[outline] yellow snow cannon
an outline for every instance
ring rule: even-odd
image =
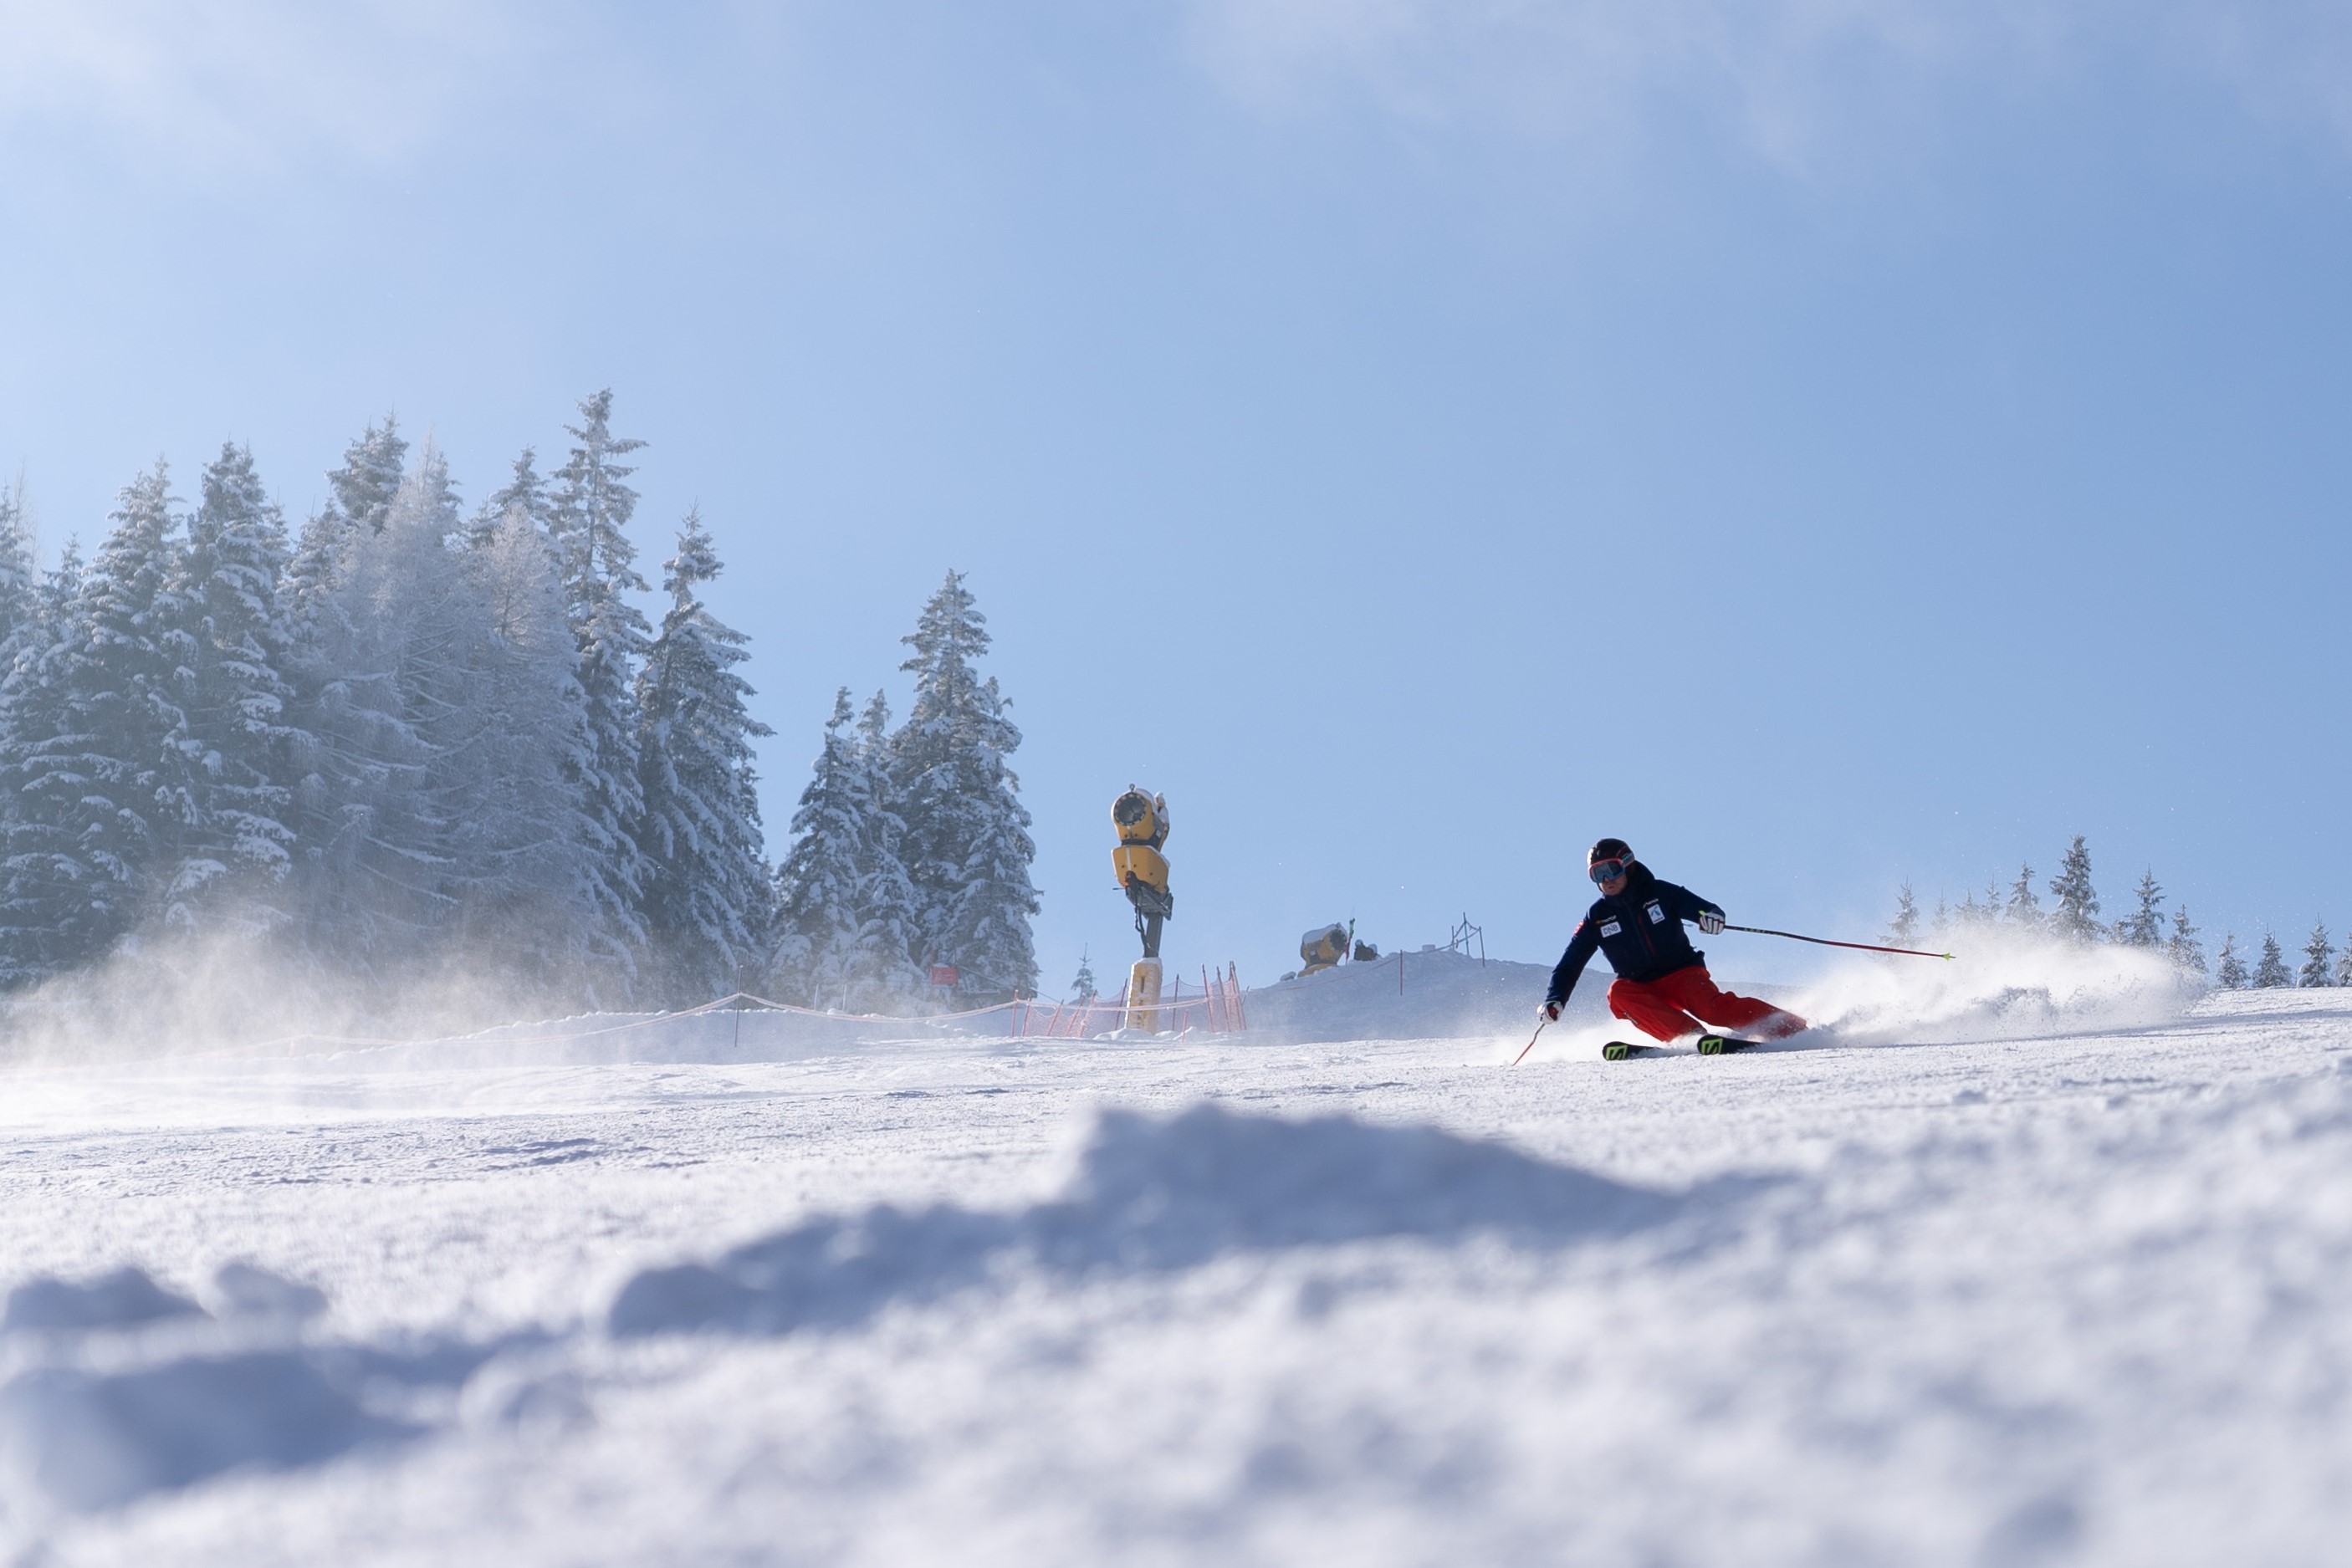
[[[1119,840],[1113,852],[1115,881],[1129,897],[1144,955],[1131,971],[1128,995],[1129,1028],[1154,1030],[1161,981],[1160,952],[1163,922],[1173,916],[1168,862],[1160,852],[1171,828],[1166,800],[1132,785],[1113,802],[1112,816]]]
[[[1351,924],[1348,925],[1336,924],[1308,931],[1301,937],[1299,949],[1303,964],[1299,973],[1302,977],[1336,967],[1348,957],[1351,935]]]
[[[1164,797],[1151,795],[1132,785],[1112,805],[1113,821],[1122,844],[1146,844],[1156,850],[1164,843],[1169,832],[1168,808]]]

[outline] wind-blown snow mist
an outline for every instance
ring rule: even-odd
[[[51,1065],[180,1058],[232,1051],[314,1050],[331,1043],[377,1043],[432,1038],[577,1010],[565,998],[520,988],[511,978],[447,965],[394,988],[307,962],[262,936],[236,934],[194,936],[167,934],[128,945],[95,965],[54,978],[0,1005],[0,1062]]]
[[[1848,962],[1791,997],[1789,1004],[1837,1042],[1873,1045],[2029,1038],[2057,1032],[2073,1034],[2150,1026],[2178,1018],[2207,988],[2201,977],[2173,964],[2162,951],[2113,944],[2086,945],[1991,928],[1970,933],[1950,960],[1891,957]]]

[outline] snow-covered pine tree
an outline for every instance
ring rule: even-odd
[[[75,893],[79,867],[55,859],[68,847],[27,789],[33,774],[33,747],[67,731],[71,674],[85,652],[74,622],[84,574],[78,541],[68,538],[58,567],[44,577],[33,602],[31,625],[18,635],[2,688],[9,722],[0,738],[0,799],[8,808],[0,814],[0,988],[15,989],[45,978],[80,957],[79,930],[58,923]]]
[[[1098,998],[1097,981],[1087,953],[1082,949],[1081,964],[1072,983],[1072,1002],[1081,1005],[1090,1004]]]
[[[2326,988],[2334,985],[2332,960],[2336,955],[2326,923],[2316,920],[2305,949],[2305,961],[2296,976],[2296,985],[2305,988]]]
[[[2352,940],[2348,942],[2336,958],[2333,982],[2337,988],[2352,987]]]
[[[2049,884],[2056,903],[2049,922],[2051,928],[2060,936],[2077,942],[2095,942],[2105,934],[2097,917],[2101,907],[2092,884],[2090,858],[2084,835],[2076,834],[2062,862],[2061,872]]]
[[[328,475],[330,499],[305,525],[287,570],[285,593],[299,644],[315,629],[320,617],[331,614],[330,599],[346,571],[348,552],[354,534],[382,532],[404,475],[408,444],[398,434],[396,418],[388,414],[380,427],[373,423],[345,450],[342,464]]]
[[[2163,891],[2149,868],[2144,874],[2135,894],[2137,903],[2134,912],[2119,924],[2118,940],[2131,946],[2154,948],[2163,945],[2165,923],[2161,908]]]
[[[295,736],[290,723],[291,690],[283,673],[289,664],[291,631],[278,593],[289,552],[281,514],[262,487],[248,450],[228,443],[202,476],[200,504],[157,607],[158,641],[169,663],[180,719],[164,742],[171,791],[189,803],[159,874],[163,923],[193,929],[209,909],[253,929],[274,925],[279,915],[258,897],[284,879],[292,864],[289,759]]]
[[[450,763],[462,737],[472,732],[470,659],[483,638],[485,612],[465,580],[461,557],[450,547],[462,529],[458,500],[442,455],[428,440],[381,517],[358,519],[351,530],[341,580],[336,584],[329,654],[338,704],[320,729],[340,765],[334,805],[346,828],[328,865],[331,917],[324,927],[342,963],[383,978],[438,957],[473,872],[457,855],[460,825],[481,806],[477,778]]]
[[[23,507],[23,481],[21,476],[12,486],[0,489],[0,768],[4,768],[13,725],[6,677],[19,653],[37,644],[42,631],[38,586],[33,560],[32,542]],[[13,797],[0,793],[0,844],[5,844],[5,825],[13,809]],[[0,955],[0,969],[5,969],[5,955]]]
[[[492,494],[478,512],[469,532],[469,543],[476,548],[488,548],[510,516],[518,512],[542,532],[551,528],[554,516],[544,481],[535,469],[535,449],[527,446],[514,461],[509,483]]]
[[[133,927],[148,897],[167,815],[176,821],[187,808],[167,781],[163,764],[166,737],[180,721],[165,659],[154,637],[158,599],[173,569],[176,519],[165,465],[160,461],[125,489],[98,558],[76,583],[71,602],[55,607],[58,633],[16,680],[14,723],[0,785],[16,808],[6,824],[5,886],[0,892],[0,941],[12,978],[32,979],[99,956]]]
[[[960,573],[952,571],[924,606],[916,632],[902,640],[915,651],[901,667],[915,676],[914,707],[893,742],[894,778],[907,826],[906,863],[920,902],[920,936],[926,958],[959,970],[958,995],[965,1002],[988,1003],[1035,993],[1038,974],[1029,921],[1039,905],[1028,872],[1036,852],[1007,757],[1020,745],[1020,731],[1003,715],[1006,704],[993,677],[982,681],[972,666],[991,644],[984,620]]]
[[[576,443],[557,477],[551,506],[552,528],[577,653],[576,676],[585,701],[592,745],[587,767],[576,785],[597,837],[594,893],[603,914],[598,934],[622,995],[633,988],[637,956],[646,939],[640,900],[648,876],[646,856],[632,834],[643,813],[634,676],[650,644],[650,626],[625,593],[647,589],[633,564],[635,550],[625,533],[638,496],[625,481],[635,469],[615,460],[646,444],[611,434],[612,394],[608,388],[581,402],[582,426],[566,428]]]
[[[793,841],[776,869],[777,945],[772,960],[775,988],[784,999],[803,1006],[847,1008],[860,916],[867,816],[873,791],[851,727],[854,713],[847,686],[839,688],[820,751],[790,825]]]
[[[2234,933],[2227,934],[2218,957],[2216,982],[2221,988],[2232,990],[2245,988],[2250,977],[2242,957],[2234,948]]]
[[[468,526],[458,581],[473,605],[461,708],[433,727],[432,789],[448,803],[449,886],[457,899],[453,939],[473,970],[523,992],[569,999],[579,995],[595,958],[586,938],[601,919],[593,890],[595,832],[575,789],[592,758],[586,708],[575,677],[576,653],[551,542],[528,499],[509,489],[503,511]]]
[[[32,542],[23,504],[24,486],[22,476],[0,492],[0,756],[5,756],[12,726],[5,678],[20,653],[36,644],[42,632],[39,588],[33,558]],[[0,794],[0,831],[13,808],[11,798]]]
[[[370,533],[381,533],[388,525],[391,510],[407,476],[407,442],[398,434],[396,416],[388,413],[380,428],[372,423],[358,441],[346,450],[344,465],[329,475],[333,511],[350,527]]]
[[[300,949],[323,965],[348,970],[369,944],[357,862],[372,833],[379,798],[417,782],[421,752],[385,702],[378,670],[362,651],[374,645],[352,620],[352,607],[368,601],[351,589],[357,544],[383,532],[400,486],[408,446],[390,415],[347,446],[341,465],[328,474],[329,499],[304,525],[286,571],[282,594],[292,635],[286,674],[293,692],[292,801],[287,821],[295,833],[293,871],[284,897],[296,916],[289,932]]]
[[[891,1012],[908,1011],[928,1002],[928,972],[922,961],[919,898],[906,862],[908,829],[893,773],[894,746],[887,693],[877,688],[858,717],[857,752],[865,791],[863,873],[853,967],[855,1005],[859,1010]]]
[[[2208,974],[2209,968],[2202,944],[2198,939],[2198,929],[2190,925],[2184,904],[2176,906],[2170,936],[2167,946],[2168,956],[2177,966],[2202,977]]]
[[[2032,886],[2032,867],[2025,863],[2011,890],[2006,909],[2007,917],[2011,924],[2027,930],[2039,930],[2044,922],[2044,917]]]
[[[5,675],[22,640],[36,629],[39,621],[39,586],[34,562],[32,542],[24,507],[24,485],[21,477],[0,492],[0,675]],[[5,735],[5,707],[0,703],[0,735]]]
[[[2252,982],[2254,988],[2277,988],[2292,985],[2292,976],[2284,962],[2283,954],[2273,935],[2266,932],[2264,937],[2257,967]]]
[[[1889,946],[1909,946],[1916,940],[1920,916],[1912,887],[1906,879],[1899,887],[1897,909],[1885,935]]]
[[[710,614],[698,591],[723,570],[697,509],[688,511],[679,531],[677,554],[665,566],[664,588],[673,601],[641,672],[636,689],[643,812],[632,834],[649,858],[641,906],[661,988],[673,1003],[691,1005],[739,990],[771,946],[772,907],[751,740],[773,733],[745,710],[753,690],[733,669],[748,657],[745,637]],[[846,716],[845,692],[836,705],[836,723]]]
[[[1953,922],[1954,915],[1945,895],[1939,892],[1938,902],[1931,920],[1931,934],[1934,939],[1940,942],[1947,938]]]
[[[778,938],[775,982],[786,999],[861,1012],[901,1012],[921,998],[923,979],[910,955],[914,894],[897,851],[904,825],[888,802],[888,707],[878,691],[852,735],[849,693],[840,688],[819,757],[791,826],[795,839],[777,871]]]
[[[57,568],[42,574],[32,609],[37,630],[29,645],[44,648],[68,640],[73,606],[79,601],[87,570],[78,536],[68,536],[62,548]]]

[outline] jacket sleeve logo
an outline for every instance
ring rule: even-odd
[[[1601,925],[1600,935],[1605,937],[1619,936],[1622,932],[1622,925],[1617,919],[1612,919]]]

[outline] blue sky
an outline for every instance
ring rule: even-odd
[[[754,638],[769,824],[780,842],[836,684],[901,690],[898,639],[947,568],[971,573],[1027,742],[1017,758],[1039,838],[1040,958],[1058,992],[1083,946],[1116,965],[1134,942],[1108,871],[1109,800],[1132,779],[1171,798],[1175,966],[1234,958],[1252,979],[1291,967],[1299,929],[1351,915],[1383,946],[1418,946],[1466,911],[1503,956],[1551,957],[1583,901],[1582,848],[1610,831],[1749,922],[1867,937],[1907,876],[1930,905],[2089,839],[2108,914],[2148,865],[2212,936],[2352,925],[2341,599],[2352,561],[2352,18],[2339,5],[1752,0],[1273,0],[621,6],[14,4],[0,75],[0,465],[22,471],[46,542],[100,533],[114,490],[160,452],[185,476],[234,437],[299,517],[351,436],[386,409],[443,444],[469,498],[488,494],[523,444],[554,454],[574,402],[606,384],[643,453],[639,549],[650,568],[697,501],[730,564],[713,604]],[[1796,956],[1727,936],[1718,972],[1773,976]]]

